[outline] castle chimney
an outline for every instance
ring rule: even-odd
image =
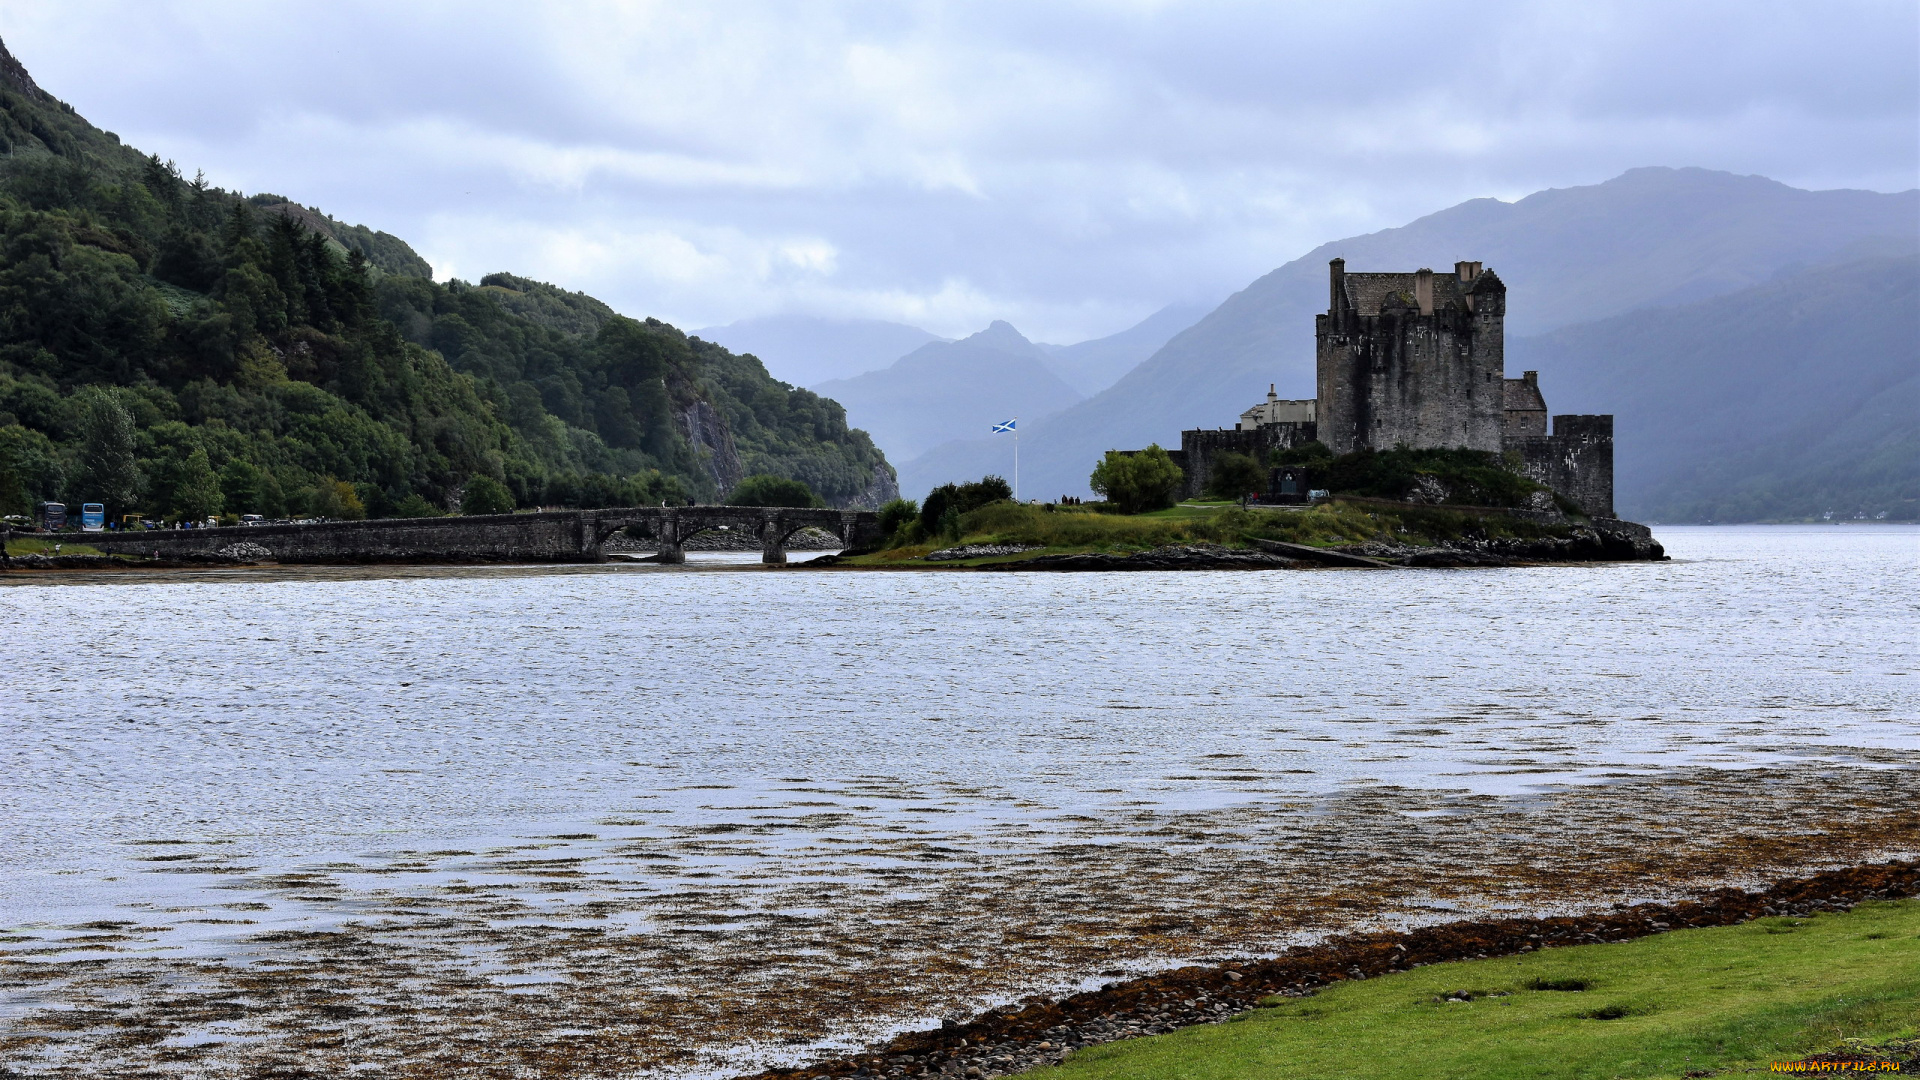
[[[1433,297],[1433,271],[1429,268],[1420,268],[1415,275],[1415,298],[1420,314],[1424,316],[1431,316],[1434,310]]]
[[[1271,383],[1270,384],[1268,399],[1269,403],[1277,402],[1277,395],[1276,388],[1277,384]]]
[[[1335,258],[1330,261],[1330,311],[1336,313],[1342,310],[1342,303],[1344,294],[1345,258]]]
[[[1525,385],[1531,388],[1537,389],[1537,371],[1524,371],[1522,378]]]
[[[1455,270],[1458,280],[1464,283],[1470,283],[1474,275],[1473,268],[1473,264],[1465,261],[1457,261],[1455,265]]]

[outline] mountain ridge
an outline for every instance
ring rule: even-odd
[[[883,369],[821,384],[817,389],[845,405],[850,421],[868,432],[880,447],[899,457],[911,457],[935,445],[971,431],[986,432],[991,424],[1015,417],[1047,416],[1083,398],[1056,375],[1047,354],[1004,320],[995,320],[984,330],[958,341],[927,343]]]
[[[1508,335],[1518,337],[1655,305],[1681,303],[1763,283],[1794,264],[1818,263],[1851,245],[1910,237],[1920,216],[1920,192],[1806,192],[1769,180],[1704,169],[1635,168],[1601,184],[1546,190],[1508,204],[1490,199],[1468,200],[1401,226],[1323,244],[1251,282],[1110,387],[1030,428],[1023,437],[1023,466],[1036,490],[1084,495],[1091,466],[1105,450],[1176,443],[1185,428],[1228,426],[1274,382],[1283,397],[1313,397],[1313,316],[1326,308],[1326,260],[1341,255],[1353,271],[1449,267],[1460,258],[1483,261],[1508,283]],[[978,475],[1000,456],[990,442],[975,440],[943,445],[900,466],[903,490],[911,494],[954,479]],[[1640,478],[1628,474],[1621,489],[1630,497]],[[1543,386],[1553,401],[1552,372],[1542,371]]]

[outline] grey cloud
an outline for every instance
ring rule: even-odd
[[[1593,182],[1640,164],[1702,165],[1817,187],[1907,188],[1920,168],[1920,68],[1911,45],[1920,29],[1913,4],[1512,4],[1449,5],[996,3],[545,6],[472,3],[94,4],[0,10],[0,33],[42,82],[104,127],[229,186],[276,191],[409,238],[443,270],[471,277],[503,267],[595,293],[624,311],[700,326],[783,311],[900,320],[958,337],[1002,317],[1041,339],[1072,340],[1118,330],[1168,302],[1222,294],[1331,237],[1387,227],[1468,198]]]

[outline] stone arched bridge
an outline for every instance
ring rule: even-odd
[[[802,528],[813,527],[835,535],[849,548],[874,547],[881,539],[877,514],[870,511],[720,506],[618,508],[491,515],[264,525],[202,529],[93,533],[71,539],[110,552],[168,557],[217,553],[243,542],[268,553],[248,552],[249,556],[285,563],[432,562],[499,561],[605,562],[604,545],[615,532],[626,529],[655,543],[661,562],[684,563],[686,541],[704,531],[726,531],[758,539],[764,563],[785,563],[787,540]]]
[[[624,528],[657,544],[661,562],[680,563],[685,562],[684,543],[696,534],[709,531],[727,531],[759,539],[764,563],[786,563],[785,545],[794,533],[809,526],[837,536],[846,548],[869,547],[881,540],[877,513],[821,509],[708,506],[614,509],[582,512],[582,548],[594,561],[605,561],[601,548],[613,533]],[[589,529],[594,536],[590,543],[585,540]]]

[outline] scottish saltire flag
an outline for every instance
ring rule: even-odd
[[[1011,419],[1005,422],[993,425],[992,430],[993,433],[1015,432],[1017,420]]]

